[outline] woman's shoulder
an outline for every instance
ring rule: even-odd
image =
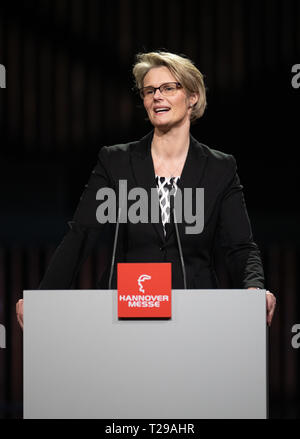
[[[144,154],[142,153],[146,153],[149,149],[153,133],[154,132],[150,132],[145,136],[140,139],[127,142],[128,143],[120,143],[102,147],[100,153],[108,155],[115,155],[113,156],[122,155],[127,155],[132,152],[139,153]]]
[[[130,142],[126,143],[123,143],[106,146],[102,146],[98,154],[98,162],[102,163],[106,167],[113,167],[117,166],[122,167],[127,167],[129,163],[130,152],[133,147],[135,142]]]
[[[236,161],[233,155],[231,154],[207,145],[199,141],[192,137],[194,147],[203,155],[207,158],[207,164],[215,167],[223,167],[236,168]]]

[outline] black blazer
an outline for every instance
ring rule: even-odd
[[[204,228],[200,234],[185,234],[185,228],[188,224],[183,221],[178,227],[183,253],[188,288],[219,288],[214,263],[214,253],[216,246],[223,249],[233,288],[264,287],[264,276],[259,250],[253,239],[241,185],[236,170],[236,163],[233,156],[212,149],[200,143],[191,136],[188,154],[179,183],[179,188],[204,188]],[[142,187],[147,191],[150,204],[151,188],[156,188],[154,169],[150,151],[153,131],[139,141],[102,148],[99,153],[97,165],[94,169],[83,193],[72,221],[69,222],[69,230],[54,254],[47,271],[39,287],[41,289],[70,289],[80,267],[95,246],[101,246],[106,256],[105,267],[98,282],[94,288],[107,288],[114,234],[115,224],[100,225],[96,218],[96,211],[100,203],[96,198],[97,191],[103,187],[111,187],[118,194],[120,180],[126,180],[128,191],[135,187]],[[183,276],[174,226],[170,225],[165,238],[161,221],[155,224],[147,223],[133,223],[120,224],[116,257],[116,262],[172,262],[172,288],[183,288]],[[116,265],[111,286],[116,289]],[[192,196],[195,204],[195,189]]]

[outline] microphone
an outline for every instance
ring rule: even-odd
[[[116,248],[117,244],[118,235],[119,231],[119,227],[121,212],[121,207],[119,207],[118,211],[118,215],[117,220],[116,227],[115,231],[113,248],[111,264],[109,279],[108,285],[108,289],[111,289],[111,286],[113,273],[115,261]]]
[[[187,289],[186,278],[185,264],[184,263],[183,254],[181,245],[180,236],[178,231],[178,227],[175,212],[175,208],[173,205],[174,228],[175,227],[176,234],[179,252],[180,257],[181,265],[183,276],[184,289]]]
[[[186,277],[186,273],[182,249],[180,237],[178,229],[177,221],[175,211],[175,201],[174,203],[175,197],[174,192],[172,195],[170,190],[170,209],[173,213],[174,224],[176,235],[179,252],[181,265],[182,270],[183,278],[184,289],[187,289]],[[172,190],[174,191],[173,181],[172,182]]]

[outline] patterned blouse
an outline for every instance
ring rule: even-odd
[[[167,177],[161,177],[156,175],[155,179],[158,192],[159,199],[161,212],[162,222],[165,236],[166,234],[165,224],[170,222],[170,192],[173,188],[175,192],[171,194],[175,196],[177,191],[178,186],[177,185],[180,178],[179,176],[166,178]]]

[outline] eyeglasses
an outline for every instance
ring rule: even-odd
[[[175,94],[178,89],[182,88],[181,84],[178,82],[170,82],[162,84],[158,87],[149,86],[139,89],[140,95],[142,99],[154,97],[156,90],[159,90],[162,95],[165,96],[171,96]]]

